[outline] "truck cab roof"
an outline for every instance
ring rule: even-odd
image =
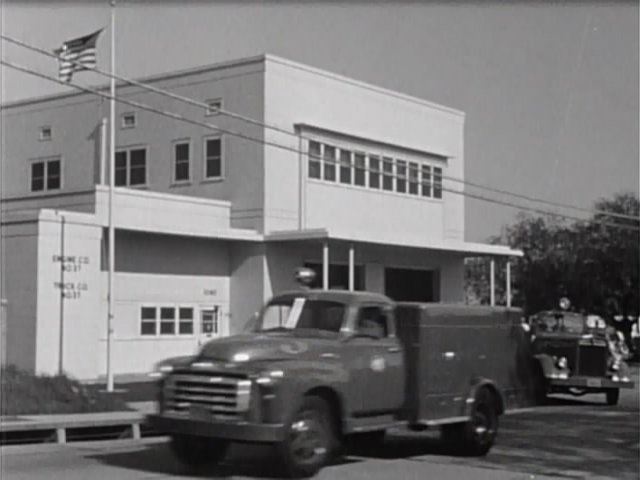
[[[370,303],[368,302],[387,304],[391,306],[394,305],[393,300],[386,296],[378,293],[363,291],[354,291],[331,289],[327,290],[319,289],[301,289],[297,290],[286,291],[274,296],[272,300],[278,298],[288,298],[292,297],[301,298],[329,300],[345,304],[349,304]]]

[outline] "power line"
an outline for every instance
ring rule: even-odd
[[[231,130],[221,128],[213,124],[191,119],[175,113],[158,109],[148,105],[119,97],[115,97],[115,101],[163,116],[210,129],[217,132],[221,132],[260,144],[267,145],[301,155],[305,153],[299,149],[256,138]],[[441,190],[479,200],[532,212],[575,220],[583,221],[583,219],[573,216],[520,205],[458,190],[450,189],[440,186]],[[10,68],[64,85],[108,99],[114,98],[109,94],[103,93],[95,89],[60,80],[55,77],[0,59],[0,63]],[[614,228],[636,231],[640,230],[632,226],[592,219],[591,222]],[[374,170],[364,167],[364,171],[384,176],[385,174],[379,170]],[[333,164],[339,166],[338,161]],[[317,158],[322,161],[322,156]],[[397,178],[397,175],[389,175]],[[403,176],[401,180],[407,180]]]
[[[592,209],[551,201],[488,186],[480,184],[467,180],[446,175],[441,178],[488,191],[554,207],[578,211],[595,215],[599,214],[624,219],[639,220],[640,217],[597,209]],[[210,106],[206,102],[202,102],[125,77],[107,72],[95,67],[88,69],[109,78],[114,78],[121,81],[182,102],[208,110]],[[226,116],[269,129],[303,140],[310,140],[309,138],[274,125],[229,111],[218,107],[216,111]],[[56,54],[0,33],[0,38],[25,48],[53,58],[58,59]],[[70,63],[81,65],[78,61],[71,60]],[[264,144],[270,144],[266,140]]]

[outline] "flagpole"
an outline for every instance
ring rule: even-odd
[[[115,76],[115,0],[110,0],[111,10],[111,66],[110,89],[110,125],[109,129],[110,135],[109,177],[108,200],[108,296],[106,366],[107,382],[107,391],[111,393],[114,389],[114,381],[112,367],[112,345],[113,327],[114,283],[115,247],[115,234],[113,222],[113,194],[115,179]]]

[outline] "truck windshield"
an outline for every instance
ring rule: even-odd
[[[547,313],[539,314],[535,322],[536,330],[543,332],[557,332],[582,333],[584,329],[584,324],[585,320],[582,314],[563,312],[545,312]]]
[[[271,302],[264,308],[255,325],[255,331],[266,331],[298,329],[314,329],[339,333],[343,322],[345,310],[345,305],[338,302],[302,298],[294,298],[278,299]]]

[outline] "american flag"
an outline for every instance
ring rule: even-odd
[[[88,69],[92,69],[96,67],[96,45],[97,39],[102,31],[102,28],[94,33],[78,38],[64,42],[62,46],[53,52],[58,56],[59,62],[59,78],[66,82],[70,82],[74,72]]]

